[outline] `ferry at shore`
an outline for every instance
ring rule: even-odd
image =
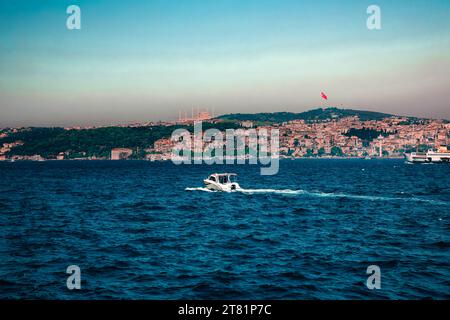
[[[412,163],[450,163],[450,152],[446,146],[441,146],[437,151],[430,149],[425,153],[417,152],[405,153],[404,155],[407,162]]]

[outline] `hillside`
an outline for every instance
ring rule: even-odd
[[[24,145],[19,145],[12,148],[7,154],[9,156],[13,155],[28,156],[37,154],[50,159],[55,158],[58,153],[62,152],[66,152],[68,158],[87,157],[109,157],[112,148],[122,147],[131,148],[135,151],[134,157],[139,158],[143,158],[143,150],[153,146],[155,141],[162,138],[169,138],[174,130],[183,128],[193,133],[193,125],[178,125],[164,126],[160,126],[144,127],[107,127],[91,129],[75,130],[66,130],[63,128],[24,128],[15,133],[11,133],[6,137],[0,139],[0,147],[5,143],[11,143],[17,141],[21,141]],[[216,128],[220,130],[231,129],[236,129],[240,126],[232,121],[217,124],[207,123],[203,123],[203,129]]]
[[[322,121],[334,119],[338,119],[351,116],[358,116],[362,121],[373,120],[378,120],[389,117],[394,115],[384,113],[369,111],[346,109],[340,109],[333,107],[324,109],[319,108],[299,113],[285,112],[266,113],[244,114],[239,113],[235,114],[229,114],[218,117],[218,119],[226,120],[245,121],[280,123],[295,120],[304,120],[308,122],[315,121]]]

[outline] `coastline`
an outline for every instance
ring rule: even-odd
[[[86,158],[78,158],[74,159],[41,159],[37,160],[33,159],[4,159],[0,160],[0,162],[11,162],[9,163],[18,162],[45,162],[52,161],[50,162],[71,161],[133,161],[160,162],[171,161],[171,159],[122,159],[118,160],[106,158],[98,158],[94,159]],[[362,157],[351,157],[329,156],[325,156],[321,157],[268,157],[272,159],[287,160],[359,160],[385,160],[404,159],[404,156],[397,156],[377,157],[369,158],[369,159]],[[238,160],[238,158],[234,158],[231,160]],[[248,158],[244,159],[248,161]]]

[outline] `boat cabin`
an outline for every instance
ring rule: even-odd
[[[208,180],[209,180],[220,183],[221,184],[233,183],[236,182],[237,178],[237,174],[231,173],[217,174],[217,173],[209,176]]]

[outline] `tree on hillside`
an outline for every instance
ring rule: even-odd
[[[341,148],[336,146],[333,146],[331,149],[331,155],[334,156],[343,156],[343,152]]]

